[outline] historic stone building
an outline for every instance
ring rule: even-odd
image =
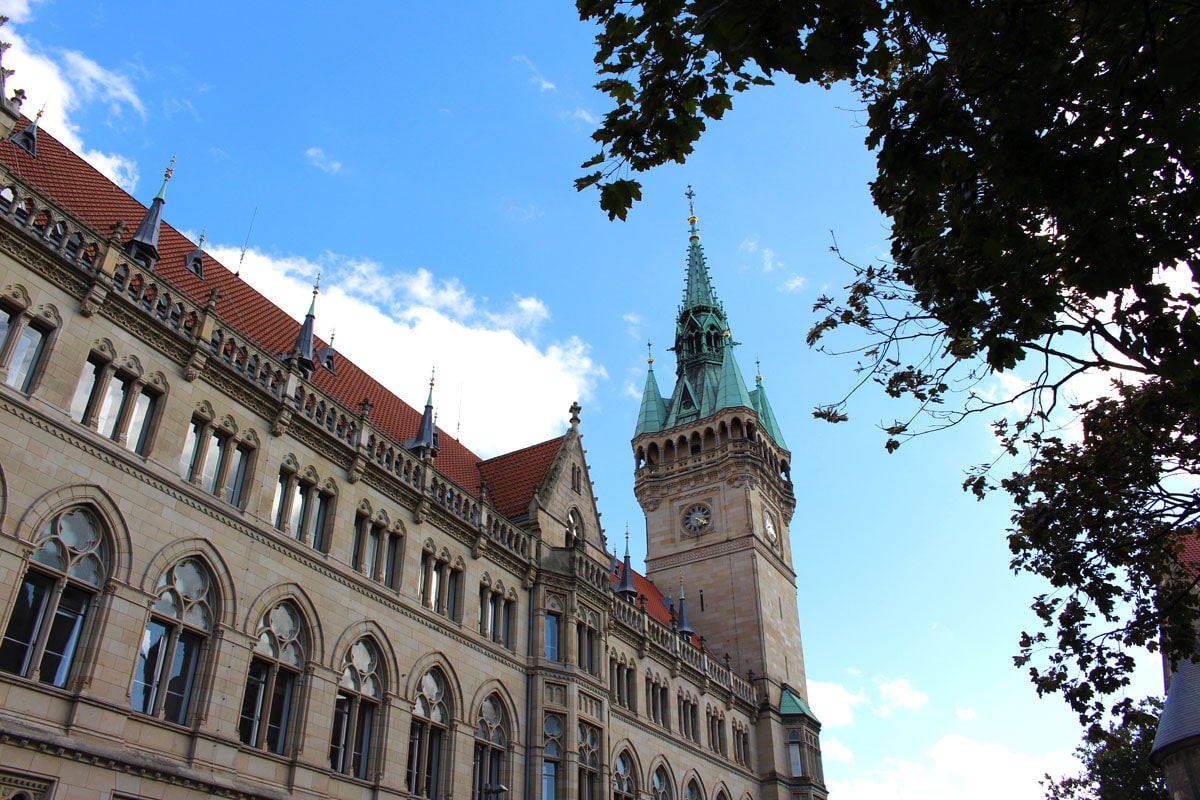
[[[583,798],[706,800],[825,798],[816,720],[808,709],[788,526],[794,507],[788,452],[760,381],[749,392],[736,365],[725,312],[715,298],[692,217],[685,299],[677,320],[675,390],[664,400],[651,369],[633,443],[635,490],[647,516],[648,577],[613,556],[601,530],[581,441],[578,406],[561,437],[487,460],[436,429],[433,389],[424,412],[411,408],[313,333],[316,301],[300,324],[163,221],[166,181],[147,209],[3,101],[0,163],[0,798],[71,800],[165,798]]]

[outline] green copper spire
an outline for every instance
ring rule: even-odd
[[[639,413],[635,436],[662,430],[666,414],[666,410],[653,369],[653,358],[647,355],[648,371],[641,406]],[[648,351],[651,344],[647,343]]]
[[[771,437],[777,446],[786,450],[788,448],[782,436],[781,430],[768,400],[762,381],[761,369],[759,369],[756,379],[756,389],[750,393],[750,398],[758,415],[761,430]]]

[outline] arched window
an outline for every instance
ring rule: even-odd
[[[685,800],[703,800],[703,794],[698,783],[694,778],[688,782],[685,792]]]
[[[568,514],[567,520],[566,541],[566,546],[576,546],[580,541],[584,534],[584,528],[582,518],[577,509],[571,509]]]
[[[169,722],[185,724],[190,707],[197,668],[206,639],[212,632],[214,618],[212,580],[207,569],[199,559],[189,558],[178,563],[159,578],[157,594],[136,660],[131,692],[131,707],[143,714],[160,715]]]
[[[447,694],[444,677],[438,669],[431,669],[422,678],[420,682],[410,730],[407,772],[407,787],[410,794],[431,800],[439,794],[449,724],[452,711]]]
[[[578,726],[578,794],[579,800],[600,800],[601,796],[600,785],[600,765],[599,761],[600,743],[600,728],[581,722]]]
[[[284,753],[288,740],[289,727],[294,715],[300,677],[306,660],[307,638],[301,614],[290,602],[284,601],[267,612],[261,620],[248,674],[239,725],[239,736],[243,743],[279,754]]]
[[[506,758],[508,737],[507,728],[507,717],[499,697],[492,693],[481,704],[476,724],[473,769],[472,800],[492,800],[496,795],[495,790],[504,783],[507,770]]]
[[[349,648],[343,661],[342,675],[339,683],[332,723],[332,735],[330,749],[330,768],[363,780],[369,777],[371,738],[384,690],[377,647],[370,639],[362,638]]]
[[[634,800],[637,793],[637,781],[632,759],[628,751],[624,751],[616,758],[613,777],[613,800]]]
[[[673,800],[674,797],[669,775],[663,766],[659,766],[655,770],[652,776],[651,797],[655,800]]]
[[[0,646],[0,669],[61,688],[65,686],[83,636],[87,615],[107,577],[110,557],[108,542],[93,514],[84,508],[76,507],[55,516],[42,528]]]
[[[563,730],[563,721],[560,715],[547,713],[544,718],[543,733],[542,800],[556,800],[559,796],[560,778],[560,763],[563,756],[562,738]]]

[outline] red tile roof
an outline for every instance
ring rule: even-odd
[[[0,161],[20,178],[35,187],[55,203],[106,238],[120,219],[125,223],[124,241],[128,241],[147,208],[42,129],[37,131],[37,159],[8,140],[0,141]],[[214,287],[219,293],[216,310],[223,323],[264,350],[281,354],[292,350],[301,323],[205,253],[203,279],[185,268],[185,258],[194,251],[196,245],[164,221],[159,234],[157,274],[202,306]],[[310,379],[321,391],[356,414],[361,401],[368,397],[373,405],[370,417],[371,426],[400,443],[416,434],[421,414],[340,353],[337,354],[337,376],[318,368]],[[480,488],[477,466],[482,460],[461,443],[442,432],[435,468],[473,494]],[[16,131],[30,123],[22,117]]]
[[[565,437],[558,437],[548,441],[490,459],[480,464],[480,470],[489,490],[491,504],[507,518],[512,519],[526,514],[535,487],[541,483],[561,447]]]

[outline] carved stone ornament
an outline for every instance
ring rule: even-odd
[[[194,382],[202,373],[207,361],[207,356],[198,350],[194,350],[187,364],[184,369],[184,377],[187,382]]]
[[[286,408],[281,408],[272,423],[271,432],[273,436],[279,437],[285,434],[290,427],[292,420],[292,412]]]
[[[347,479],[352,484],[356,483],[362,479],[366,465],[366,460],[360,452],[355,457],[348,471]]]
[[[108,293],[107,289],[97,284],[93,284],[89,289],[87,294],[81,302],[81,311],[84,317],[92,317],[97,313],[105,301]]]
[[[428,518],[429,508],[429,503],[428,499],[423,497],[419,502],[413,513],[414,519],[418,524],[422,523]]]
[[[487,548],[488,540],[482,533],[478,533],[472,546],[471,555],[473,559],[479,559]]]

